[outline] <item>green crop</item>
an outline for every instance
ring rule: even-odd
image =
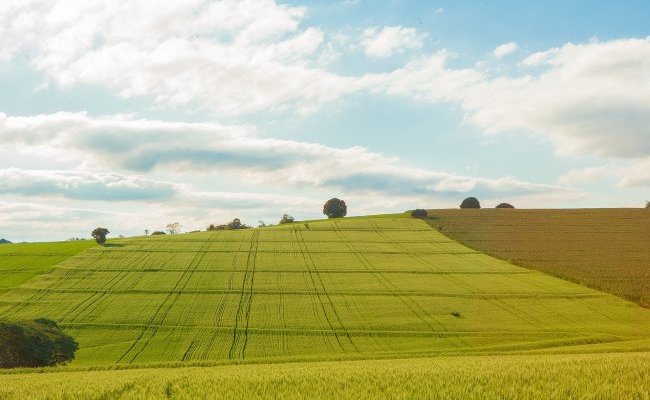
[[[0,295],[0,319],[15,320],[46,318],[56,321],[81,344],[75,361],[60,374],[39,374],[32,390],[73,397],[163,396],[168,390],[176,397],[217,397],[224,393],[238,393],[245,397],[359,397],[428,398],[433,393],[448,393],[448,397],[527,398],[523,388],[529,385],[534,395],[548,391],[548,398],[595,397],[607,398],[610,393],[634,394],[649,377],[630,366],[615,381],[607,380],[619,364],[647,366],[650,351],[650,312],[620,298],[496,259],[452,241],[421,220],[399,215],[303,222],[256,229],[117,239],[105,246],[96,246],[63,260],[52,269]],[[20,396],[32,375],[0,375],[6,395]],[[89,368],[150,368],[124,371],[72,372],[71,370]],[[256,365],[185,369],[193,365],[209,366],[221,363],[248,363]],[[548,385],[566,377],[554,390]],[[149,369],[164,365],[184,368]],[[591,354],[623,351],[628,354]],[[323,360],[340,360],[335,363],[317,363]]]
[[[144,369],[137,370],[69,372],[9,375],[0,375],[0,399],[167,399],[267,399],[271,398],[294,399],[510,399],[645,399],[650,397],[650,353],[631,353],[627,354],[605,354],[509,356],[468,356],[413,359],[277,364],[191,368]]]

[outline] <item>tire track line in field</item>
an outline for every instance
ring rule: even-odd
[[[190,264],[169,293],[161,303],[147,323],[146,322],[147,327],[143,329],[138,337],[117,361],[117,363],[121,362],[143,339],[148,332],[152,331],[140,349],[130,358],[129,363],[132,363],[143,351],[159,329],[157,325],[152,328],[150,327],[159,315],[162,315],[161,322],[162,322],[173,306],[180,295],[184,286],[177,292],[178,288],[184,280],[185,286],[191,275],[190,269],[193,265],[196,269],[196,262],[197,258],[202,258],[203,254],[200,250],[207,246],[210,242],[204,242],[204,244],[199,251],[195,251],[195,254]],[[163,310],[168,302],[170,303],[164,312]]]
[[[249,337],[249,329],[251,317],[251,312],[254,295],[254,285],[255,271],[257,255],[257,250],[259,246],[259,230],[253,233],[254,237],[250,240],[254,245],[252,243],[252,250],[249,254],[249,262],[252,266],[250,278],[250,288],[248,294],[248,300],[245,317],[246,322],[244,336],[244,342],[242,348],[241,355],[244,360]]]
[[[327,316],[327,312],[325,310],[325,306],[320,297],[318,286],[319,284],[325,297],[331,308],[335,318],[341,328],[345,333],[345,335],[356,352],[360,352],[350,335],[339,315],[334,305],[330,295],[327,291],[317,266],[313,260],[306,244],[305,244],[303,235],[301,230],[296,230],[296,234],[298,237],[298,244],[304,249],[302,253],[308,268],[311,268],[315,273],[315,274],[309,274],[320,300],[331,328],[332,325]],[[344,352],[346,352],[342,345],[337,334],[336,337],[339,344]],[[314,275],[315,275],[316,279],[314,279]]]
[[[238,353],[237,348],[241,339],[241,335],[239,332],[239,323],[240,319],[247,318],[246,312],[247,312],[247,306],[252,296],[252,286],[249,294],[247,297],[246,288],[252,260],[255,260],[256,252],[251,260],[251,254],[253,254],[254,246],[256,246],[256,241],[260,231],[256,231],[251,238],[243,277],[240,297],[234,323],[233,332],[233,338],[228,355],[230,360]],[[252,265],[253,269],[254,265]],[[248,311],[250,311],[249,307]]]
[[[229,293],[224,293],[219,299],[213,315],[214,326],[219,328],[227,303],[227,298],[229,297]],[[237,271],[237,262],[239,257],[239,253],[236,253],[231,260],[231,265],[230,272],[227,283],[227,288],[231,290],[234,276]],[[201,357],[203,359],[207,359],[215,344],[219,336],[219,331],[215,331],[213,334],[209,344],[204,350]],[[240,252],[247,238],[246,232],[242,232],[241,237],[237,251]]]

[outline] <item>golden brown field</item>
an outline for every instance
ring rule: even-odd
[[[650,307],[650,209],[577,209],[567,210],[481,209],[450,209],[446,210],[429,210],[428,222],[447,236],[473,248],[524,267],[535,269],[623,297],[646,307]]]

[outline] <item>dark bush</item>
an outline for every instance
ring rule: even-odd
[[[150,234],[152,235],[164,235],[167,233],[163,231],[155,231]]]
[[[291,223],[295,221],[295,218],[285,213],[286,214],[283,214],[280,221],[279,220],[279,224],[284,224]]]
[[[427,210],[423,209],[416,209],[411,212],[411,216],[417,218],[423,218],[427,217]]]
[[[33,367],[51,366],[68,362],[74,359],[74,354],[79,346],[71,336],[65,334],[55,322],[45,319],[38,319],[33,321],[13,323],[0,322],[0,368]]]
[[[481,208],[480,203],[478,199],[474,197],[468,197],[464,199],[460,205],[461,210],[462,209],[479,209]]]
[[[650,208],[650,201],[646,201],[645,208]]]
[[[494,208],[500,209],[504,208],[508,209],[512,209],[516,208],[512,205],[508,203],[500,203]]]
[[[97,228],[96,228],[91,232],[91,236],[95,239],[98,244],[104,244],[106,241],[106,235],[110,233],[108,229],[99,227]]]
[[[226,224],[222,224],[218,225],[212,224],[207,227],[208,232],[209,231],[222,230],[231,230],[246,229],[250,228],[250,226],[243,224],[239,218],[235,218],[230,222]]]
[[[347,207],[346,202],[337,198],[332,198],[325,203],[323,209],[323,214],[330,218],[337,218],[344,217],[347,213]]]
[[[461,314],[457,311],[453,311],[452,313],[451,311],[451,315],[457,318],[461,318],[460,317]]]

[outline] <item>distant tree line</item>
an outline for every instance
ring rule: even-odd
[[[51,366],[66,363],[74,359],[74,355],[78,347],[77,342],[70,336],[64,333],[55,322],[45,319],[37,319],[32,321],[22,322],[0,322],[0,368],[35,367]]]
[[[247,229],[251,228],[251,227],[245,224],[243,224],[239,218],[235,218],[230,222],[226,224],[214,225],[216,224],[211,224],[207,227],[207,231],[224,230],[232,230]]]

